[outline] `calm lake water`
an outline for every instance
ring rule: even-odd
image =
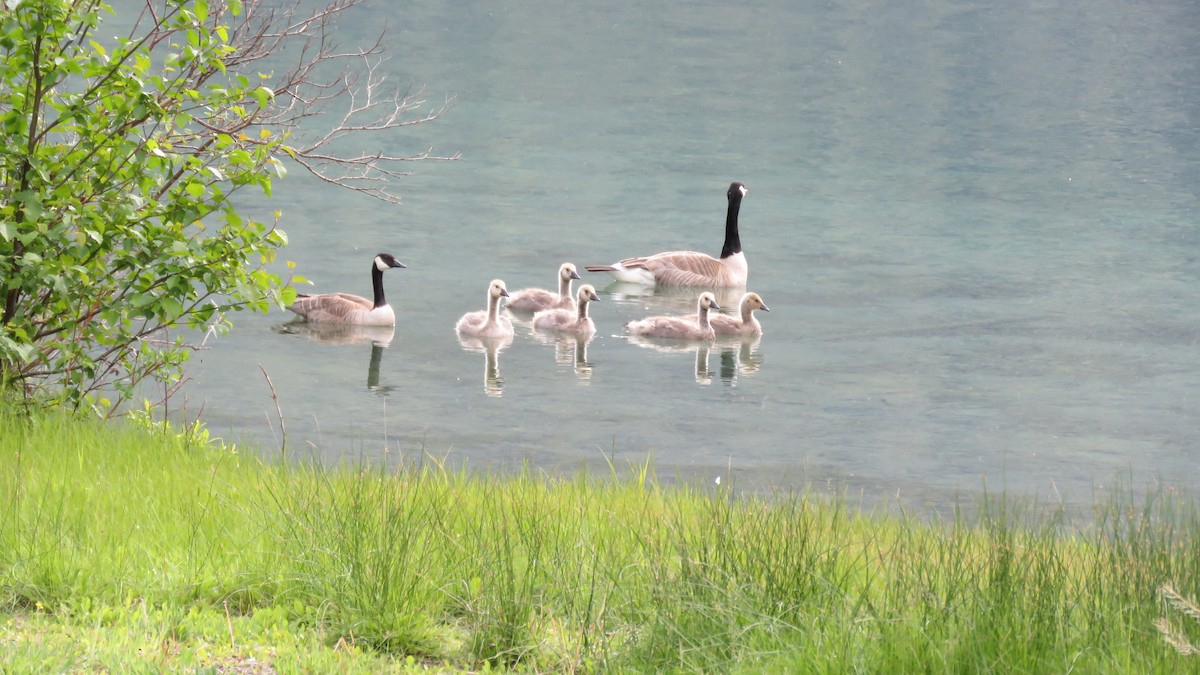
[[[375,251],[390,251],[409,267],[384,276],[399,321],[388,345],[282,328],[291,315],[235,316],[235,330],[193,358],[185,406],[224,437],[277,452],[281,436],[265,368],[280,399],[291,452],[395,464],[429,455],[472,468],[517,468],[525,461],[556,474],[650,459],[661,479],[756,488],[830,486],[877,500],[940,504],[984,488],[1046,500],[1088,503],[1117,479],[1195,485],[1200,461],[1200,5],[1191,0],[991,3],[976,2],[636,3],[373,3],[341,22],[343,45],[369,39],[387,23],[391,82],[422,87],[432,106],[454,96],[456,106],[440,120],[376,139],[390,152],[462,152],[461,161],[413,163],[398,207],[339,191],[293,173],[259,211],[281,210],[291,244],[283,254],[316,284],[310,290],[370,294],[368,267]],[[600,333],[586,346],[542,341],[525,326],[495,358],[459,344],[453,326],[463,312],[482,308],[487,283],[498,276],[512,289],[552,286],[560,262],[597,263],[678,248],[720,251],[728,184],[745,181],[741,226],[751,283],[770,307],[761,343],[666,349],[621,337],[626,320],[693,308],[692,292],[650,294],[608,285],[607,275],[582,274],[601,291],[592,313]]]

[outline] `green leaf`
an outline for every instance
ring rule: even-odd
[[[258,102],[259,108],[265,110],[274,98],[274,92],[271,88],[263,86],[256,89],[255,94]]]
[[[33,221],[40,219],[45,211],[40,194],[27,190],[18,192],[12,196],[23,205],[22,206],[26,220]]]
[[[183,315],[183,304],[173,298],[168,297],[164,297],[161,302],[162,313],[172,321],[176,320]]]
[[[273,179],[283,177],[288,127],[258,120],[259,111],[273,106],[272,74],[224,72],[236,35],[212,0],[172,0],[155,37],[141,24],[127,38],[101,39],[100,20],[111,2],[0,0],[0,51],[0,151],[5,180],[0,183],[0,247],[11,251],[7,260],[0,256],[0,286],[18,292],[21,304],[11,321],[0,327],[0,362],[16,363],[27,353],[45,370],[61,372],[36,386],[61,389],[61,399],[79,408],[93,407],[101,397],[100,389],[126,391],[142,378],[176,379],[188,352],[179,344],[147,343],[138,336],[167,324],[216,321],[227,327],[222,310],[264,310],[295,293],[276,275],[265,272],[287,240],[260,211],[269,207],[232,198],[241,186],[270,190]],[[254,138],[215,130],[242,121],[255,122]],[[30,95],[29,73],[42,72],[45,97]],[[232,16],[243,13],[244,0],[221,1]],[[45,121],[30,144],[30,119]],[[100,302],[101,316],[80,320]],[[16,261],[11,252],[18,241],[24,246]],[[97,382],[119,372],[119,382]],[[301,276],[287,283],[306,283]]]

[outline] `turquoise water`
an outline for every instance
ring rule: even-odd
[[[431,107],[455,100],[444,118],[376,140],[391,152],[462,152],[461,161],[414,163],[398,207],[342,192],[292,173],[264,209],[280,209],[291,243],[284,254],[322,290],[368,294],[371,255],[388,250],[409,266],[384,277],[399,322],[387,347],[283,329],[289,314],[235,317],[235,330],[195,357],[185,403],[219,433],[274,449],[281,440],[275,405],[259,365],[271,375],[294,452],[392,463],[430,455],[470,467],[515,467],[527,461],[554,473],[651,458],[661,477],[700,483],[734,480],[756,488],[832,485],[880,498],[938,502],[982,488],[1085,503],[1119,476],[1194,484],[1200,464],[1200,238],[1200,5],[1180,0],[1149,3],[801,3],[609,3],[588,7],[433,2],[395,8],[378,2],[338,26],[343,44],[369,38],[387,22],[391,82],[422,87]],[[689,310],[695,296],[610,287],[606,276],[583,275],[601,291],[592,313],[600,332],[590,344],[543,342],[524,328],[494,358],[459,344],[452,327],[461,313],[482,308],[487,283],[500,276],[510,289],[552,286],[560,262],[597,263],[677,248],[720,251],[727,185],[745,181],[741,226],[751,283],[771,308],[760,343],[667,349],[622,338],[622,323],[649,314]]]

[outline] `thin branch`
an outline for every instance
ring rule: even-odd
[[[264,367],[259,363],[259,367],[263,374],[271,391],[271,395],[275,405],[280,425],[282,441],[281,444],[281,456],[286,455],[286,450],[287,436],[285,422],[281,409],[278,397],[272,381]]]

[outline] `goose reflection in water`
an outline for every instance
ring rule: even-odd
[[[589,381],[593,371],[592,363],[588,359],[587,347],[594,338],[594,334],[589,336],[549,333],[538,331],[532,331],[532,335],[541,344],[555,347],[555,363],[566,365],[573,365],[575,374],[584,382]]]
[[[680,353],[695,352],[695,379],[698,384],[707,385],[712,384],[713,374],[709,364],[711,351],[716,350],[720,353],[719,378],[727,386],[736,386],[738,377],[748,377],[760,371],[763,360],[758,351],[762,337],[742,337],[724,336],[712,341],[684,341],[631,335],[626,337],[632,344],[664,353]]]
[[[499,370],[499,353],[511,345],[513,341],[513,335],[498,337],[482,337],[468,336],[460,334],[458,338],[461,346],[464,350],[472,352],[483,353],[485,357],[484,370],[484,391],[487,396],[494,397],[500,397],[503,393],[503,382]]]
[[[377,326],[293,321],[276,327],[277,332],[284,334],[301,335],[319,343],[335,345],[356,345],[370,343],[371,347],[367,378],[367,388],[374,393],[386,396],[396,387],[390,386],[380,386],[380,369],[383,352],[390,344],[394,338],[394,326]]]
[[[636,305],[646,309],[653,313],[694,313],[696,308],[696,299],[701,289],[682,286],[646,286],[624,282],[613,282],[602,289],[603,293],[611,298],[614,303]],[[713,293],[721,307],[737,308],[746,287],[706,288]]]

